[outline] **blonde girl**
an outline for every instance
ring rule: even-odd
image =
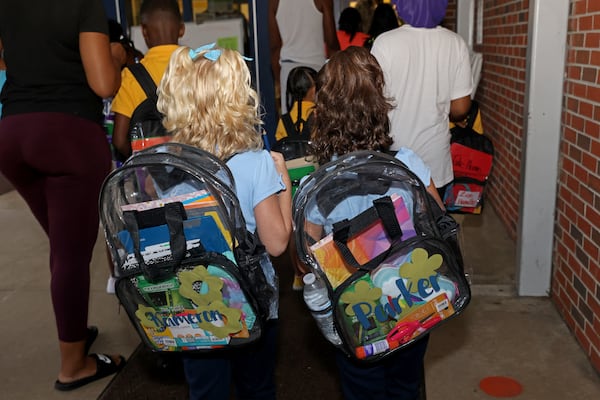
[[[282,154],[264,151],[260,130],[259,97],[251,85],[250,73],[244,58],[236,51],[216,47],[212,44],[195,49],[181,47],[174,52],[158,89],[158,110],[164,114],[163,124],[173,136],[173,141],[189,144],[210,152],[226,161],[235,179],[237,195],[249,230],[257,233],[270,255],[277,256],[285,251],[292,230],[291,184]],[[184,368],[190,391],[190,399],[229,399],[232,381],[238,399],[275,399],[274,369],[277,328],[277,298],[273,298],[269,321],[259,343],[240,350],[208,356],[184,356]],[[267,276],[276,277],[269,259],[263,266]]]

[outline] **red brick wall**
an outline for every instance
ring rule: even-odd
[[[596,369],[600,372],[600,0],[570,0],[570,14],[567,44],[567,60],[562,122],[563,132],[560,160],[561,171],[558,184],[551,296],[563,318]],[[524,124],[524,105],[529,1],[525,0],[486,0],[484,4],[483,43],[475,46],[475,50],[483,53],[482,79],[476,95],[481,107],[485,133],[491,137],[496,151],[493,170],[490,179],[487,201],[495,209],[507,228],[511,237],[515,238],[519,214],[521,153]],[[447,15],[442,25],[456,30],[456,1],[450,1]]]
[[[520,167],[523,131],[523,126],[526,62],[528,23],[528,1],[503,0],[484,1],[483,44],[474,46],[476,51],[483,53],[482,77],[477,92],[477,97],[481,106],[484,130],[491,138],[495,147],[494,163],[487,191],[487,202],[492,205],[507,228],[509,235],[514,239],[516,235],[519,209]]]
[[[600,368],[600,206],[600,1],[571,0],[567,46],[567,62],[563,111],[563,136],[561,146],[561,173],[559,177],[555,228],[554,271],[552,286],[552,295],[563,317],[597,370]]]
[[[446,15],[441,25],[455,32],[456,32],[457,18],[457,0],[449,0]]]

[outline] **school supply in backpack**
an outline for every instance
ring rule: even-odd
[[[117,280],[115,286],[116,294],[143,342],[151,349],[162,352],[209,351],[220,348],[230,348],[256,341],[261,335],[263,324],[268,315],[271,301],[278,294],[274,278],[265,275],[261,262],[268,259],[268,254],[256,236],[248,231],[237,199],[233,177],[226,164],[211,154],[190,146],[170,142],[139,151],[108,176],[103,185],[100,198],[100,213],[105,236],[112,258]]]
[[[272,148],[273,151],[279,152],[283,155],[292,185],[292,195],[295,194],[301,180],[305,176],[313,172],[319,166],[311,155],[310,146],[310,142],[306,139],[287,136],[275,142],[274,146]]]
[[[296,123],[293,122],[289,112],[281,115],[281,120],[285,129],[287,136],[276,141],[272,149],[273,151],[281,152],[287,162],[294,160],[288,167],[288,171],[293,174],[298,179],[306,175],[314,169],[307,171],[290,171],[301,167],[316,166],[316,163],[308,162],[307,157],[310,153],[310,136],[314,117],[312,111],[305,122],[299,114]],[[293,188],[297,188],[297,183]],[[294,177],[290,176],[293,181]]]
[[[485,188],[491,171],[494,153],[492,141],[482,132],[480,110],[477,102],[473,101],[467,118],[465,127],[454,125],[451,129],[451,153],[453,166],[454,180],[447,188],[443,200],[446,207],[450,212],[480,214],[483,206]]]
[[[157,86],[145,67],[140,62],[127,67],[138,82],[146,95],[146,99],[136,107],[131,117],[129,127],[131,146],[133,152],[158,144],[168,141],[170,137],[162,124],[162,115],[157,109]]]
[[[459,315],[470,301],[470,288],[464,273],[463,261],[457,238],[458,225],[447,213],[441,210],[424,185],[401,161],[387,154],[373,151],[357,151],[343,156],[322,166],[301,184],[294,199],[295,238],[299,256],[315,276],[326,285],[332,307],[333,324],[343,344],[334,343],[349,356],[357,360],[372,361],[380,360],[414,342],[445,321]]]

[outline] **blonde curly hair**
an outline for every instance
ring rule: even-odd
[[[215,47],[211,49],[201,51],[192,58],[189,47],[183,46],[173,52],[168,66],[158,88],[158,99],[157,108],[164,115],[163,124],[173,137],[173,141],[192,145],[214,154],[221,159],[225,159],[238,152],[263,149],[263,144],[261,134],[259,129],[262,123],[259,113],[259,96],[251,86],[250,72],[242,56],[237,51]],[[203,56],[210,50],[217,50],[221,53],[214,61]]]

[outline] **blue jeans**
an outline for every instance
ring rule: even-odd
[[[336,359],[341,381],[342,392],[345,400],[418,400],[420,387],[423,377],[424,358],[429,338],[428,334],[422,339],[405,349],[397,352],[383,360],[373,364],[358,363],[349,358],[340,350],[336,351]]]
[[[207,355],[184,355],[183,360],[184,370],[189,389],[190,400],[229,400],[232,381],[237,400],[274,400],[276,396],[276,388],[274,378],[278,328],[278,320],[269,320],[265,325],[263,334],[257,343],[239,349]]]

